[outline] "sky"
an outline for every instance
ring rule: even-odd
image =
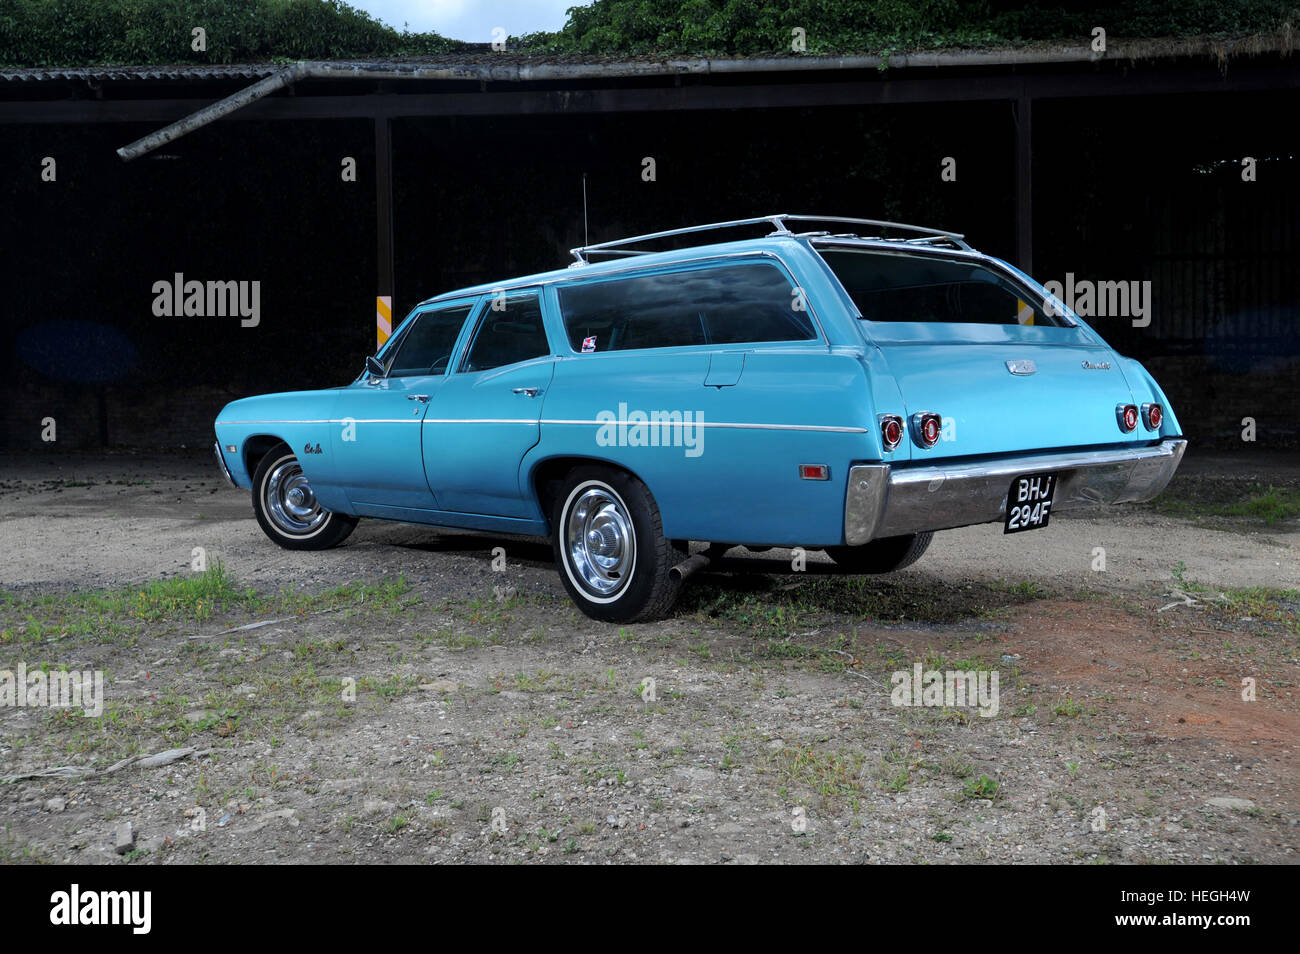
[[[433,31],[450,38],[475,42],[492,42],[494,28],[501,27],[507,34],[516,36],[543,30],[552,31],[560,29],[567,20],[566,11],[569,7],[586,5],[591,0],[346,0],[350,5],[362,10],[400,31],[407,25],[412,32]]]

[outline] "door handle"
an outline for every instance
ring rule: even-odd
[[[523,394],[529,397],[535,397],[539,395],[542,389],[537,387],[517,387],[512,389],[512,393],[517,394]]]
[[[415,400],[426,404],[430,398],[428,394],[410,394],[406,396],[408,400]]]

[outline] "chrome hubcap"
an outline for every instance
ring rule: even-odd
[[[321,509],[308,480],[296,460],[289,460],[276,467],[267,480],[265,495],[266,510],[273,523],[284,532],[297,535],[308,533],[318,528],[328,516],[328,512]]]
[[[602,598],[613,595],[626,585],[635,563],[636,552],[635,537],[631,519],[621,501],[605,488],[592,487],[582,492],[571,505],[565,528],[565,547],[575,578],[588,591]]]

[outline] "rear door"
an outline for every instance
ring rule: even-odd
[[[923,452],[908,440],[912,456],[930,458],[1012,453],[1120,443],[1152,438],[1141,429],[1126,435],[1117,424],[1115,407],[1134,400],[1114,352],[1085,327],[1047,310],[1031,291],[1000,271],[975,261],[942,257],[823,249],[822,254],[859,310],[865,335],[877,346],[902,395],[904,408],[878,408],[879,413],[900,413],[907,419],[920,412],[938,412],[945,421],[939,445]]]

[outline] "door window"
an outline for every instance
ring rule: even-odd
[[[547,355],[550,351],[543,324],[541,306],[536,292],[499,299],[490,299],[484,309],[462,369],[467,372],[483,371]]]
[[[472,303],[418,314],[398,343],[388,371],[388,377],[397,377],[446,373],[451,354],[462,327],[472,309]]]

